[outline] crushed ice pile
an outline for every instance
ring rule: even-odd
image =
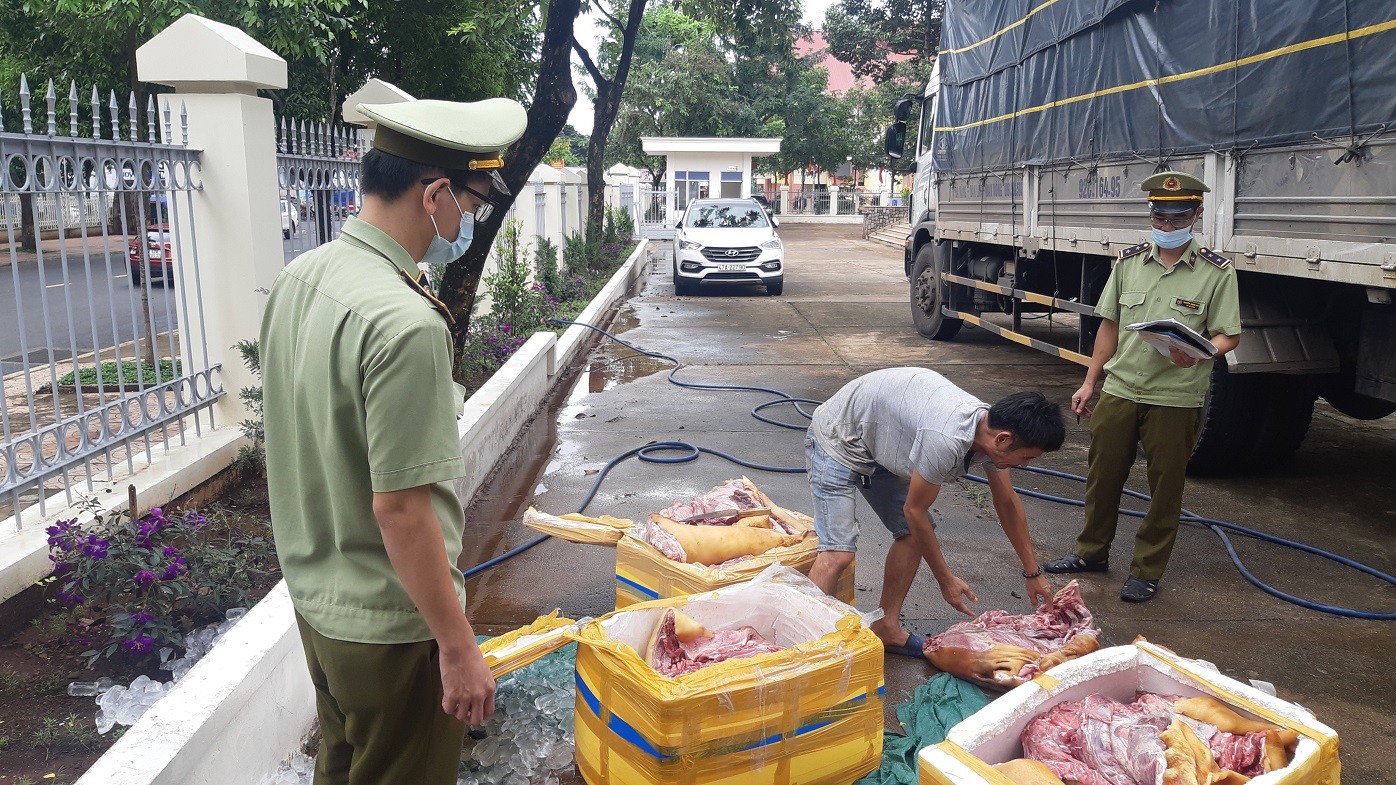
[[[106,734],[116,725],[131,726],[205,655],[213,648],[214,644],[246,614],[246,608],[232,608],[225,613],[225,620],[193,631],[185,637],[185,652],[181,657],[169,660],[170,649],[161,649],[161,656],[165,660],[160,667],[171,672],[173,678],[168,682],[155,681],[144,675],[137,676],[129,686],[114,685],[111,679],[105,677],[95,682],[73,682],[68,685],[68,694],[72,696],[95,696],[99,710],[96,716],[96,723],[99,733]]]
[[[458,777],[458,785],[559,785],[559,773],[571,770],[574,759],[573,727],[575,644],[570,645],[504,677],[497,684],[495,712],[483,729],[475,729],[466,737]],[[279,771],[263,785],[312,785],[314,760],[298,752],[281,764]]]
[[[572,769],[574,758],[575,643],[570,645],[502,678],[497,687],[494,713],[484,728],[467,735],[457,785],[558,785],[557,772]]]

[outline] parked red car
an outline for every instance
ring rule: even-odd
[[[151,282],[160,281],[164,282],[173,280],[173,269],[172,240],[166,199],[164,195],[151,196],[148,210],[150,219],[145,238],[145,249],[149,259],[149,267]],[[133,237],[128,244],[128,257],[130,273],[130,281],[133,286],[140,286],[144,278],[145,261],[142,257],[142,250],[138,238]]]

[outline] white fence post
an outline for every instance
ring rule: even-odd
[[[829,210],[829,215],[838,215],[839,211],[839,197],[840,187],[831,185],[828,190],[830,207]]]
[[[190,227],[183,227],[183,237],[193,237],[201,264],[204,317],[179,326],[191,333],[191,346],[207,345],[214,363],[222,362],[221,380],[228,393],[214,408],[221,424],[233,425],[248,415],[236,391],[258,383],[233,349],[238,340],[256,340],[267,294],[284,264],[278,201],[276,150],[272,101],[256,96],[257,89],[284,89],[287,85],[286,61],[241,30],[188,13],[136,50],[139,80],[175,87],[171,105],[183,104],[189,112],[189,146],[201,150],[202,189],[193,195]]]
[[[790,202],[790,192],[791,190],[789,185],[781,185],[779,188],[780,209],[782,214],[789,214],[791,205]]]

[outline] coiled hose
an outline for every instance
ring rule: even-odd
[[[1354,560],[1307,544],[1223,520],[1203,517],[1185,509],[1180,516],[1180,522],[1210,530],[1218,536],[1239,573],[1252,585],[1273,597],[1312,610],[1348,618],[1388,621],[1396,620],[1396,613],[1362,611],[1313,601],[1280,590],[1259,579],[1245,565],[1227,532],[1233,533],[1319,556],[1396,586],[1396,577]],[[762,411],[773,406],[790,405],[807,421],[813,414],[804,408],[805,404],[819,405],[820,401],[792,396],[780,390],[754,386],[693,383],[676,378],[684,363],[674,357],[642,349],[595,325],[554,318],[554,324],[581,326],[596,332],[640,355],[673,363],[674,367],[667,375],[668,381],[678,386],[693,389],[768,393],[776,398],[751,408],[751,416],[763,422],[787,429],[804,430],[806,425],[783,422],[762,415]],[[725,452],[678,441],[652,442],[617,455],[600,471],[576,512],[584,512],[594,498],[609,472],[618,464],[632,457],[650,463],[677,464],[693,461],[705,452],[746,468],[777,473],[803,473],[806,468],[765,465],[745,460]],[[524,552],[548,539],[550,535],[540,536],[471,568],[463,573],[467,579]],[[1018,494],[1042,500],[1079,507],[1086,506],[1082,500],[1014,486]],[[1042,467],[1023,467],[1019,470],[1085,483],[1085,476]],[[1124,494],[1145,502],[1152,500],[1149,495],[1126,488]],[[1121,509],[1120,514],[1141,519],[1145,512]],[[968,474],[965,479],[986,484],[984,477]],[[680,452],[674,456],[661,456],[666,452]]]

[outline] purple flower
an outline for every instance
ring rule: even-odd
[[[54,567],[53,574],[60,577],[70,572],[71,568],[67,563],[61,562],[56,562]]]
[[[150,651],[155,640],[148,633],[142,632],[136,637],[121,643],[121,647],[134,654],[143,654]]]
[[[165,546],[162,551],[162,554],[166,557],[175,557],[179,556],[179,551],[175,548],[171,546]]]
[[[133,581],[142,589],[147,588],[156,581],[157,577],[152,570],[142,569],[135,574]]]
[[[82,550],[85,555],[95,560],[105,559],[108,554],[109,540],[104,538],[99,538],[95,535],[89,535],[86,542],[82,547]]]
[[[154,620],[154,614],[143,610],[131,614],[130,619],[133,624],[142,627],[146,626]]]
[[[185,523],[195,528],[201,527],[207,524],[208,520],[206,516],[196,511],[187,514],[185,518]]]
[[[172,580],[178,577],[185,571],[186,567],[184,561],[181,556],[177,561],[171,563],[165,567],[161,577],[165,580]]]
[[[59,594],[60,600],[67,604],[76,606],[81,604],[85,599],[82,594],[75,591],[77,585],[71,580],[64,584]]]

